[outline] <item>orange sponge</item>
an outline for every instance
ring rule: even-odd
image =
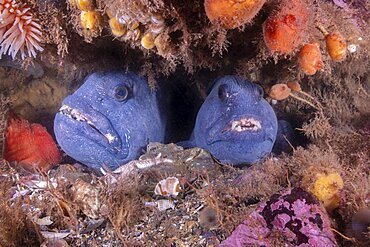
[[[205,0],[204,4],[207,17],[208,17],[211,22],[221,22],[222,26],[228,29],[232,29],[247,23],[251,21],[255,15],[259,12],[266,0]]]
[[[302,47],[299,54],[299,64],[304,73],[308,75],[314,75],[317,71],[322,69],[323,65],[322,57],[321,54],[320,49],[320,45],[317,43],[310,43],[312,44],[307,44]]]
[[[277,53],[283,55],[287,55],[292,53],[303,41],[308,25],[309,14],[308,5],[304,0],[291,0],[293,1],[284,0],[281,4],[280,9],[275,13],[269,16],[267,20],[263,23],[263,32],[264,40],[266,45],[272,53]]]

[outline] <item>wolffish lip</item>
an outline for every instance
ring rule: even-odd
[[[88,116],[84,115],[82,112],[77,109],[67,106],[69,105],[64,105],[59,109],[59,113],[77,121],[86,123],[91,127],[102,135],[106,138],[109,144],[111,144],[115,141],[116,137],[115,137],[110,133],[105,134],[100,131],[98,127],[95,126]]]
[[[248,118],[242,118],[235,120],[233,120],[231,121],[223,132],[228,131],[238,132],[253,131],[257,131],[261,129],[261,122],[257,120],[252,117]]]

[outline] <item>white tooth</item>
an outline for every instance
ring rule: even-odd
[[[234,130],[235,129],[237,125],[236,121],[234,121],[233,120],[231,129]]]
[[[66,105],[62,105],[60,109],[59,110],[59,111],[63,111],[68,109],[69,107]]]
[[[109,133],[105,135],[105,136],[110,144],[111,143],[115,140],[115,137],[111,134]]]

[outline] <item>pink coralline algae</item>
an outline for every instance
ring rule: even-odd
[[[224,247],[261,246],[274,246],[277,234],[286,242],[287,246],[312,247],[328,247],[337,246],[334,236],[330,228],[330,221],[324,209],[316,199],[309,193],[299,188],[295,188],[285,192],[281,195],[277,194],[273,195],[270,200],[262,204],[244,220],[242,224],[238,226],[228,238],[222,242],[220,246]]]

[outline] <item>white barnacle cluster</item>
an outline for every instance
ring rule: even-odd
[[[44,51],[40,44],[42,40],[41,26],[36,21],[32,13],[30,8],[24,5],[22,6],[15,0],[0,0],[0,56],[7,54],[15,58],[19,51],[23,60],[27,57],[36,57],[36,51]]]

